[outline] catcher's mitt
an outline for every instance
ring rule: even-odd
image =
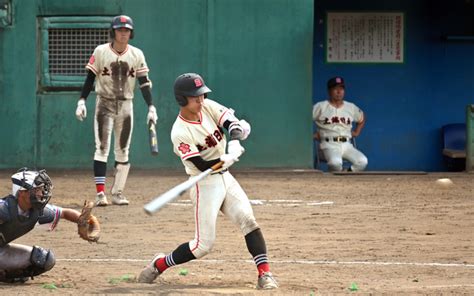
[[[80,215],[77,222],[78,226],[78,233],[81,238],[87,241],[92,242],[98,242],[100,235],[100,226],[99,222],[97,218],[91,214],[91,212],[94,206],[94,202],[88,202],[87,199],[84,203],[84,206]]]

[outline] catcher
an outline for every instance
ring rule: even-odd
[[[79,235],[84,239],[90,242],[98,240],[100,231],[99,222],[91,213],[93,202],[86,203],[82,213],[72,209],[55,206],[48,203],[52,195],[52,182],[45,170],[36,171],[23,168],[11,176],[12,184],[12,194],[0,199],[0,282],[14,283],[18,282],[22,283],[53,268],[55,261],[54,253],[50,250],[37,246],[29,246],[11,243],[16,239],[26,234],[38,225],[46,226],[50,231],[56,228],[61,217],[78,224]]]

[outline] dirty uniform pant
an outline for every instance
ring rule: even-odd
[[[111,137],[113,131],[114,135],[114,147],[115,161],[125,163],[129,161],[129,150],[133,128],[133,104],[132,100],[128,99],[121,100],[105,98],[97,95],[94,122],[94,128],[96,151],[95,149],[94,160],[106,162],[110,151]]]

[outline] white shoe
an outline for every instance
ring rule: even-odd
[[[143,269],[138,277],[137,281],[140,283],[147,283],[151,284],[160,274],[159,270],[155,267],[155,262],[159,259],[165,257],[166,255],[162,253],[160,253],[156,255],[155,256],[149,264]]]
[[[261,289],[265,290],[274,289],[278,288],[278,284],[271,272],[267,272],[258,278],[257,289]]]
[[[112,197],[112,203],[115,205],[128,205],[129,203],[125,196],[124,196],[120,193],[116,194],[113,194]]]
[[[96,197],[96,206],[107,206],[108,204],[107,198],[104,192],[102,191],[98,193]]]

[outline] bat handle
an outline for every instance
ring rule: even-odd
[[[221,161],[217,163],[210,168],[214,171],[215,171],[221,168],[224,163],[225,162]]]

